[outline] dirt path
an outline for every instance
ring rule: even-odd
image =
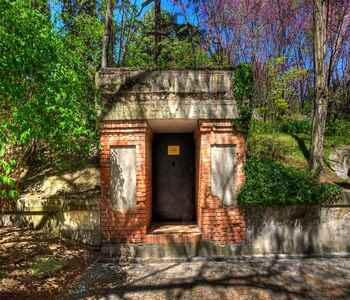
[[[350,299],[350,259],[345,258],[317,259],[287,259],[281,260],[256,258],[215,262],[198,261],[194,262],[171,262],[140,264],[132,264],[122,268],[112,263],[98,263],[91,265],[81,281],[75,284],[63,299],[104,299],[108,300],[125,299],[140,299],[144,300],[151,299],[208,299],[273,300],[277,299],[294,300],[298,299],[331,300]]]

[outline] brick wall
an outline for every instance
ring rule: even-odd
[[[152,193],[151,176],[151,131],[147,122],[131,121],[127,122],[117,121],[104,121],[101,132],[101,199],[100,203],[101,219],[101,224],[104,241],[118,241],[136,243],[140,243],[147,230],[151,220],[151,197]],[[136,207],[127,211],[122,213],[112,209],[109,199],[109,193],[111,181],[109,156],[111,148],[120,146],[136,146]]]
[[[104,241],[114,241],[134,243],[163,243],[170,240],[174,242],[198,240],[198,236],[185,236],[157,237],[147,233],[152,218],[152,131],[146,121],[105,121],[102,126],[101,135],[102,150],[101,155],[101,187],[102,195],[100,203],[101,223]],[[236,244],[244,241],[246,228],[243,214],[239,208],[235,205],[225,207],[221,199],[212,195],[210,183],[211,161],[211,145],[235,145],[236,155],[235,193],[237,194],[244,181],[243,165],[245,158],[245,146],[243,136],[234,130],[230,121],[199,121],[198,128],[195,133],[196,145],[196,193],[197,223],[201,232],[200,239],[212,241],[218,244]],[[136,146],[136,207],[122,213],[112,209],[109,199],[109,193],[111,181],[109,156],[111,148],[119,146]]]
[[[231,122],[225,121],[203,121],[199,123],[197,135],[197,182],[198,191],[197,192],[197,211],[198,221],[202,234],[202,239],[216,242],[218,244],[230,244],[242,242],[245,238],[245,223],[243,213],[237,205],[225,207],[221,200],[211,194],[211,173],[211,145],[235,145],[236,150],[235,154],[237,163],[236,165],[235,184],[234,188],[236,196],[244,183],[244,177],[245,145],[243,136],[234,130]]]

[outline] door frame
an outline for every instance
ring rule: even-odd
[[[161,223],[168,224],[177,223],[186,225],[187,224],[194,224],[198,225],[199,219],[198,208],[197,203],[197,199],[199,179],[198,167],[199,159],[199,151],[197,137],[197,130],[190,132],[153,132],[151,141],[150,142],[152,167],[151,168],[151,184],[152,188],[151,197],[151,217],[150,224],[157,224]],[[170,222],[161,222],[154,219],[154,214],[153,205],[155,205],[154,186],[154,154],[153,150],[154,142],[154,137],[157,135],[161,135],[164,134],[191,134],[193,141],[193,145],[194,149],[193,154],[193,163],[194,173],[192,185],[193,185],[193,193],[194,209],[194,216],[193,221],[188,222],[184,223],[176,222],[168,221]]]

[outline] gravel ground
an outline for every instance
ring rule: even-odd
[[[119,265],[115,263],[104,263],[98,262],[90,266],[80,281],[75,283],[61,299],[104,299],[108,300],[125,299],[140,299],[144,300],[151,299],[226,299],[255,300],[286,299],[290,300],[299,299],[331,300],[350,299],[350,258],[324,258],[292,259],[257,258],[240,259],[221,261],[163,262],[144,263]]]

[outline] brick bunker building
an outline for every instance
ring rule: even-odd
[[[107,68],[100,71],[96,79],[106,108],[101,126],[101,187],[100,214],[103,245],[126,244],[135,246],[156,245],[186,245],[190,247],[206,244],[215,248],[226,245],[240,245],[245,239],[246,230],[244,218],[235,200],[244,181],[245,142],[243,136],[233,127],[233,120],[238,117],[237,107],[232,90],[232,72],[227,70],[180,70],[150,71]]]

